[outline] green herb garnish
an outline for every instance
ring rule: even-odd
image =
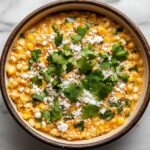
[[[39,76],[33,76],[35,77],[31,78],[31,82],[39,86],[43,85],[42,84],[42,80],[43,79],[39,78]]]
[[[113,45],[112,47],[112,51],[113,53],[112,58],[116,59],[122,61],[120,60],[125,60],[127,56],[127,52],[124,48],[121,42],[117,42],[119,43]]]
[[[62,44],[63,38],[63,34],[61,34],[57,26],[55,25],[52,26],[54,31],[57,35],[54,40],[55,40],[55,44],[56,46],[60,46]]]
[[[84,119],[91,118],[95,117],[99,115],[99,107],[95,105],[88,104],[82,107],[84,108],[82,109],[83,113],[82,116]]]
[[[73,125],[75,126],[73,127],[78,128],[82,131],[84,130],[84,121],[80,121],[80,122]]]
[[[64,93],[67,98],[72,102],[74,103],[78,101],[78,97],[82,94],[83,88],[79,85],[75,84],[77,83],[73,83],[71,84],[66,88],[64,89]]]
[[[81,35],[75,34],[71,36],[72,41],[75,45],[76,44],[81,41],[82,37]]]
[[[30,70],[34,62],[38,62],[40,58],[41,50],[39,49],[35,49],[37,50],[33,50],[31,53],[31,58],[29,60],[29,67],[28,67]]]
[[[86,58],[83,57],[81,58],[76,61],[77,65],[77,66],[81,72],[81,73],[85,73],[85,74],[92,69],[92,67],[90,63]]]
[[[105,120],[110,120],[114,117],[115,113],[108,109],[108,111],[107,109],[104,113],[100,113],[100,118],[104,119]]]

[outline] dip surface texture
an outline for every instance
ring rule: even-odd
[[[124,124],[135,108],[139,98],[142,88],[143,76],[144,70],[141,55],[132,35],[123,27],[109,18],[104,16],[89,12],[71,11],[73,12],[65,12],[49,15],[21,34],[13,46],[9,54],[6,69],[8,81],[7,86],[9,95],[23,119],[27,121],[29,126],[55,137],[62,138],[68,140],[75,140],[90,139],[98,136],[103,135]]]

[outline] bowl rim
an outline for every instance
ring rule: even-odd
[[[80,145],[75,145],[77,144],[72,145],[68,144],[60,143],[46,139],[46,138],[34,131],[26,124],[25,124],[14,109],[8,97],[8,94],[6,89],[5,80],[5,67],[7,55],[12,42],[17,34],[28,21],[34,17],[38,15],[43,11],[54,7],[66,4],[78,3],[79,4],[87,4],[97,6],[106,9],[112,13],[118,16],[126,22],[138,37],[143,45],[148,62],[148,68],[150,71],[150,49],[149,45],[144,36],[137,26],[125,15],[121,12],[111,6],[108,5],[99,1],[93,0],[60,0],[62,1],[57,0],[57,1],[49,3],[35,10],[25,17],[13,30],[7,40],[2,52],[1,60],[0,65],[0,77],[1,75],[0,82],[0,86],[3,99],[9,111],[13,117],[22,128],[28,133],[37,139],[47,144],[62,148],[68,148],[73,149],[71,148],[79,149],[92,148],[106,144],[111,142],[119,138],[125,134],[136,124],[143,114],[149,102],[150,96],[150,73],[148,76],[148,85],[143,104],[140,107],[139,111],[133,119],[127,126],[117,133],[111,136],[102,143],[99,143],[99,141],[92,143]]]

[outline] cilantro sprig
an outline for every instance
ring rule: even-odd
[[[67,88],[65,88],[63,92],[64,92],[65,96],[72,102],[74,103],[78,101],[78,97],[82,94],[83,89],[81,85],[77,85],[76,83],[71,83],[73,84],[69,84]]]
[[[54,31],[57,35],[54,40],[55,40],[55,44],[56,46],[60,46],[62,44],[63,38],[63,34],[61,34],[57,26],[55,25],[52,26]]]
[[[36,50],[31,51],[31,58],[29,60],[29,65],[28,67],[30,70],[34,62],[38,62],[40,59],[41,50],[40,49],[36,49]]]

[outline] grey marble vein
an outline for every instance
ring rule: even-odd
[[[29,149],[38,150],[58,150],[59,148],[52,147],[40,142],[26,133],[14,120],[11,116],[6,107],[0,94],[0,150],[25,150]],[[0,56],[5,43],[13,27],[20,21],[28,14],[32,11],[41,6],[53,0],[0,0]],[[132,130],[124,136],[118,140],[112,143],[105,146],[99,148],[95,148],[95,150],[150,150],[150,120],[149,122],[150,114],[150,107],[149,105],[142,118]],[[110,5],[118,9],[124,13],[134,21],[139,27],[149,42],[150,42],[150,0],[99,0]]]

